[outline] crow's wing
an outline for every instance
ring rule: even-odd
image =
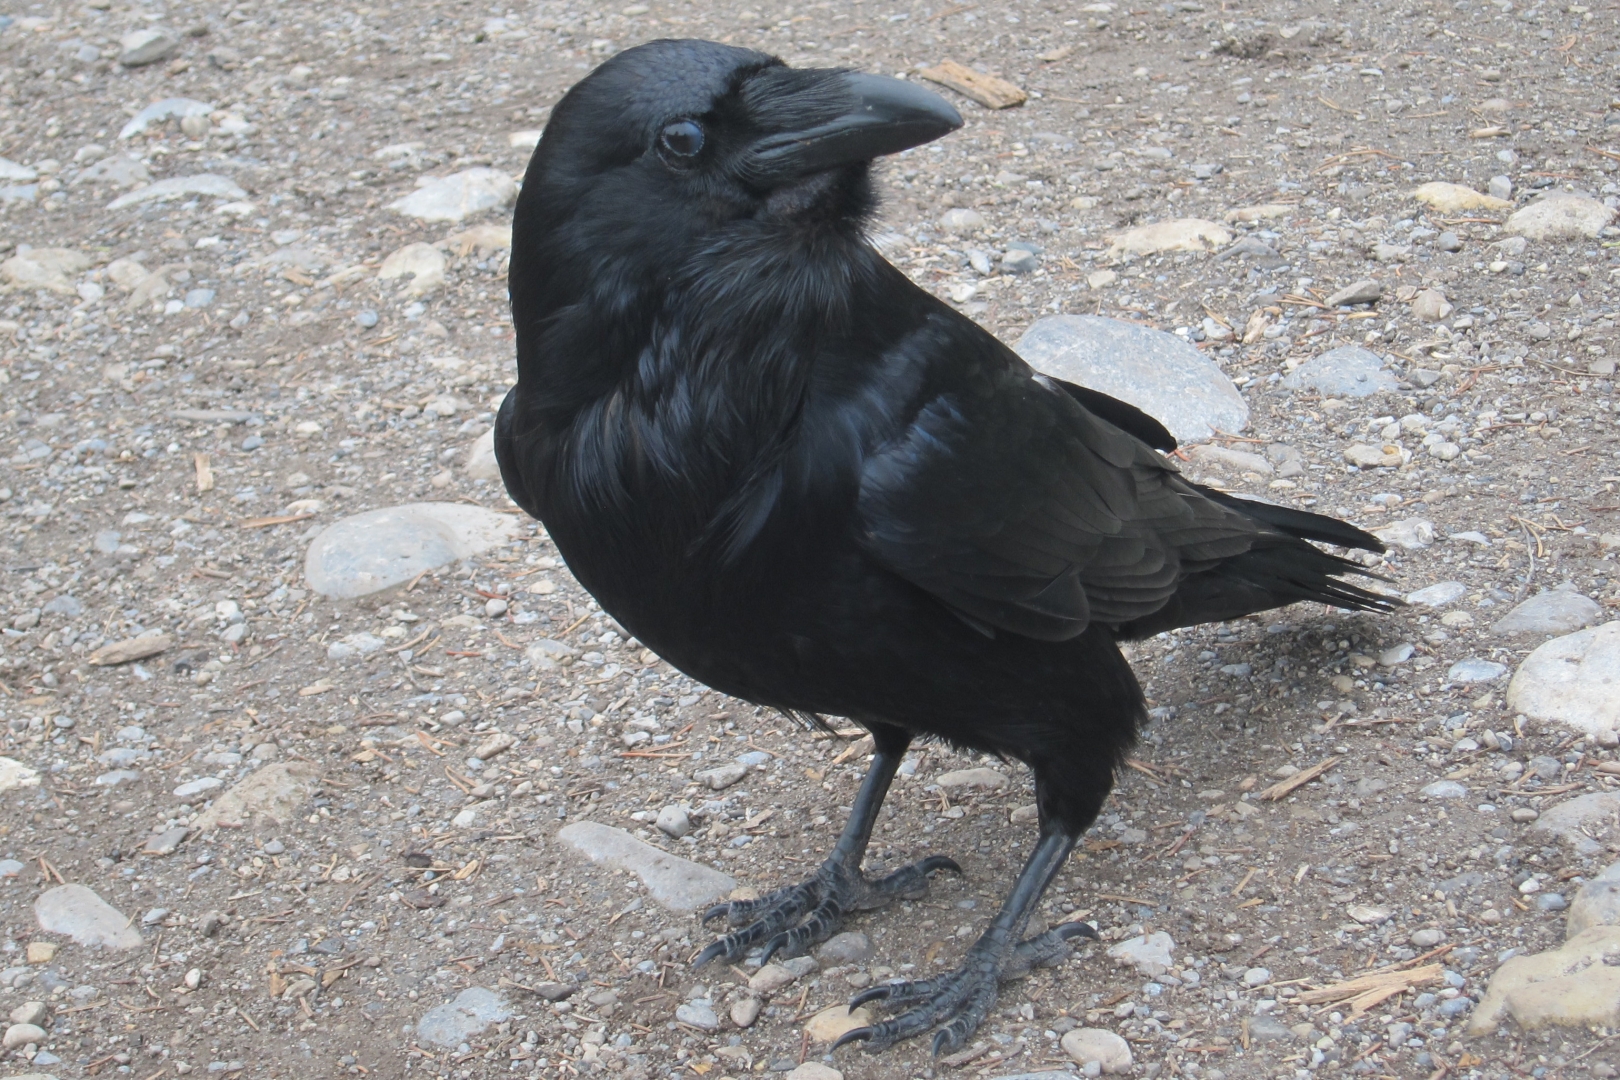
[[[857,507],[868,552],[890,569],[939,598],[968,620],[1040,639],[1061,640],[1080,634],[1092,620],[1115,626],[1149,616],[1167,602],[1185,577],[1249,550],[1260,538],[1280,535],[1259,522],[1201,494],[1179,476],[1173,465],[1133,434],[1087,410],[1071,389],[1033,373],[1009,354],[1002,362],[933,365],[899,431],[864,461]],[[1122,417],[1154,422],[1128,405]]]

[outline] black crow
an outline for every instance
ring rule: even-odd
[[[697,957],[733,961],[755,949],[791,955],[831,935],[849,912],[922,891],[930,872],[957,864],[935,855],[873,881],[860,868],[876,814],[909,742],[918,735],[1027,763],[1036,778],[1040,838],[1001,909],[958,970],[943,977],[871,987],[855,1000],[883,1002],[896,1015],[846,1035],[876,1049],[936,1027],[935,1053],[961,1046],[995,1002],[998,980],[1067,952],[1065,938],[1094,931],[1075,921],[1022,941],[1040,894],[1098,813],[1145,712],[1142,695],[1117,641],[1309,600],[1367,610],[1385,606],[1380,597],[1339,579],[1360,567],[1306,541],[1379,551],[1375,538],[1333,519],[1231,497],[1185,481],[1165,453],[1176,445],[1161,425],[1129,404],[1036,373],[1001,342],[895,270],[864,238],[875,207],[870,162],[952,132],[962,118],[936,94],[903,80],[830,69],[794,69],[763,53],[702,41],[664,41],[633,47],[599,66],[557,104],[529,166],[515,214],[510,283],[520,379],[500,409],[494,446],[510,496],[543,523],[577,579],[637,638],[686,674],[728,694],[803,717],[847,716],[874,738],[873,761],[834,852],[807,882],[712,910],[736,928]]]

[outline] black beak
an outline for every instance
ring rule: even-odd
[[[900,79],[862,73],[840,72],[832,74],[836,87],[817,87],[817,105],[827,101],[827,89],[835,89],[846,111],[801,129],[771,134],[757,141],[749,150],[743,167],[749,180],[767,188],[838,167],[868,161],[930,142],[961,127],[964,121],[958,111],[938,95],[922,87]],[[810,111],[827,115],[819,107]]]

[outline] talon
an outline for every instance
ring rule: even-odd
[[[833,1043],[831,1050],[835,1051],[843,1046],[855,1042],[869,1040],[876,1034],[871,1026],[863,1026],[846,1032]]]
[[[733,904],[729,902],[712,906],[702,915],[701,924],[705,925],[715,919],[728,914]]]
[[[927,856],[916,864],[917,870],[925,876],[937,870],[948,870],[958,875],[964,875],[963,870],[955,860],[943,855]]]
[[[850,1012],[868,1002],[886,999],[891,995],[893,984],[881,984],[861,991],[850,998],[847,1008]]]
[[[1054,930],[1063,941],[1075,937],[1085,937],[1091,940],[1100,942],[1099,932],[1091,924],[1078,920],[1061,923]]]
[[[788,943],[789,935],[785,932],[776,935],[766,944],[758,962],[761,967],[770,962],[773,955],[780,949]]]
[[[727,940],[723,938],[710,944],[691,962],[694,968],[701,967],[713,960],[728,954],[729,950]]]
[[[937,1058],[952,1047],[953,1040],[948,1030],[943,1029],[936,1032],[932,1041],[931,1053],[933,1057]]]

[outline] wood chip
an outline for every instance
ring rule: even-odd
[[[1333,756],[1303,770],[1265,789],[1258,797],[1263,800],[1277,801],[1285,797],[1299,787],[1318,777],[1338,764],[1341,758],[1337,756]]]
[[[210,455],[203,453],[195,453],[194,458],[194,464],[197,489],[200,494],[214,490],[215,477],[211,467]]]
[[[1305,1005],[1349,1001],[1352,1019],[1365,1013],[1385,1000],[1421,985],[1442,980],[1442,964],[1434,963],[1417,968],[1369,973],[1322,988],[1302,991],[1296,999]]]
[[[984,74],[951,60],[947,60],[934,67],[923,69],[919,72],[922,78],[949,88],[988,108],[1003,109],[1022,105],[1028,98],[1028,94],[1017,86],[1001,78]]]
[[[240,522],[239,527],[243,529],[253,529],[279,525],[299,522],[314,517],[314,513],[299,513],[247,519]]]
[[[145,659],[163,652],[173,646],[174,639],[168,634],[148,634],[103,646],[91,654],[88,662],[97,666],[112,666]]]

